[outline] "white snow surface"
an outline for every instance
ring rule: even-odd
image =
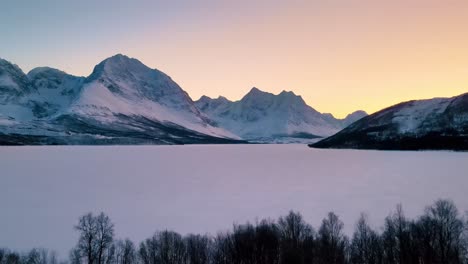
[[[115,114],[125,114],[131,116],[144,116],[153,120],[157,120],[163,122],[170,122],[205,134],[223,137],[238,138],[238,137],[220,128],[214,127],[207,124],[200,118],[191,112],[181,111],[175,111],[154,101],[143,98],[136,99],[136,98],[131,99],[114,94],[106,87],[102,84],[94,81],[93,83],[85,85],[78,101],[74,102],[70,108],[69,112],[78,114],[84,116],[91,116],[99,121],[111,123],[118,120]]]
[[[56,115],[63,113],[70,105],[79,93],[83,85],[84,77],[73,76],[59,70],[47,67],[38,67],[30,71],[27,76],[37,90],[37,92],[28,96],[28,100],[33,100],[39,103],[46,104],[50,107],[54,108],[52,112]]]
[[[115,224],[117,238],[129,238],[138,243],[158,230],[170,229],[182,233],[212,233],[231,229],[232,224],[270,217],[275,219],[292,209],[300,211],[308,222],[317,228],[328,211],[335,211],[345,223],[345,230],[350,236],[361,211],[367,212],[374,227],[382,226],[384,218],[401,202],[409,218],[422,214],[424,207],[439,198],[448,198],[453,200],[461,212],[468,210],[466,195],[468,188],[468,153],[446,152],[418,152],[339,150],[327,150],[311,149],[303,145],[192,145],[188,146],[28,147],[0,147],[1,182],[0,187],[0,246],[21,250],[40,247],[58,250],[61,258],[68,258],[68,251],[76,244],[77,234],[73,229],[78,217],[88,212],[106,212]]]
[[[401,133],[410,132],[414,132],[418,130],[423,122],[436,115],[443,113],[449,105],[453,98],[433,98],[435,99],[421,100],[415,101],[409,104],[395,113],[393,118],[393,122],[399,124],[399,128]]]
[[[17,104],[0,104],[0,117],[11,118],[12,118],[18,121],[26,121],[30,120],[34,118],[34,116],[31,110],[31,108],[25,105]]]
[[[1,76],[0,74],[0,85],[1,87],[5,87],[9,88],[13,90],[20,90],[19,86],[13,81],[11,77],[6,74],[2,74]]]

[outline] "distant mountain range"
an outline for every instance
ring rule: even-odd
[[[302,98],[292,92],[288,92],[284,91],[277,95],[261,91],[255,87],[240,100],[234,102],[222,97],[214,99],[204,96],[195,102],[196,106],[207,116],[216,122],[216,124],[242,138],[250,141],[261,142],[310,142],[311,140],[329,136],[334,134],[355,121],[367,115],[364,111],[357,111],[349,115],[344,119],[336,119],[330,114],[322,114],[306,104]]]
[[[305,140],[310,143],[312,138],[329,136],[363,116],[365,112],[357,112],[343,120],[335,119],[331,114],[320,114],[291,92],[284,92],[277,96],[263,92],[255,88],[239,102],[231,102],[224,98],[212,99],[205,97],[194,103],[187,93],[167,75],[155,69],[151,69],[135,59],[119,54],[105,60],[97,65],[90,76],[86,77],[73,76],[59,70],[46,67],[35,68],[26,74],[17,66],[0,59],[0,144],[7,145],[54,144],[180,144],[203,143],[240,143],[254,140],[264,142],[287,142]]]
[[[450,98],[437,98],[426,100],[411,101],[402,103],[395,105],[363,118],[357,121],[336,134],[310,146],[318,148],[345,148],[368,149],[397,150],[447,149],[452,150],[468,150],[468,93]]]
[[[468,93],[455,97],[405,102],[385,109],[369,116],[364,111],[357,111],[342,119],[338,119],[329,114],[319,112],[307,105],[301,97],[291,92],[284,91],[276,95],[254,88],[239,101],[231,101],[223,97],[214,99],[204,96],[194,103],[185,91],[163,72],[147,67],[138,60],[119,54],[100,62],[89,77],[77,77],[55,69],[44,67],[32,69],[27,75],[17,66],[0,58],[0,145],[75,144],[222,144],[254,142],[259,143],[305,143],[318,142],[309,146],[320,148],[410,149],[468,149]]]

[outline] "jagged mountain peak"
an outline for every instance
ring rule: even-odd
[[[96,82],[105,87],[107,91],[105,91],[120,97],[136,102],[147,100],[155,102],[178,109],[186,108],[190,108],[190,111],[195,113],[198,111],[192,106],[193,102],[185,91],[167,75],[159,70],[150,68],[138,60],[121,54],[117,54],[100,62],[94,69],[91,75],[86,79],[86,83],[91,83]]]
[[[231,102],[232,101],[223,96],[218,96],[215,100],[227,102]]]
[[[48,67],[36,67],[28,72],[27,75],[29,79],[33,79],[36,78],[37,75],[57,75],[55,76],[61,75],[63,76],[68,75],[70,75],[65,72],[54,68]]]
[[[196,101],[195,101],[196,103],[201,104],[221,103],[231,103],[233,102],[223,96],[219,96],[216,98],[212,98],[208,96],[204,95],[203,95]]]
[[[25,74],[17,65],[10,62],[6,60],[0,58],[0,103],[6,103],[12,101],[17,102],[23,96],[30,93],[34,90]]]
[[[231,134],[212,126],[210,121],[205,115],[201,114],[188,94],[167,75],[160,71],[147,66],[138,60],[119,54],[106,59],[97,65],[90,76],[86,80],[79,98],[71,107],[71,113],[83,116],[92,116],[104,122],[115,121],[118,115],[140,116],[164,123],[176,124],[186,128],[211,135],[231,136]]]
[[[88,78],[90,80],[101,78],[104,76],[109,76],[113,78],[117,77],[124,78],[128,78],[141,77],[140,75],[147,74],[145,75],[151,74],[162,73],[158,71],[155,71],[142,63],[142,62],[134,58],[131,58],[125,55],[118,54],[103,60],[103,61],[96,65],[92,73]]]
[[[61,88],[67,90],[71,88],[79,88],[70,86],[81,86],[85,78],[72,75],[60,70],[54,68],[48,67],[37,67],[28,72],[27,76],[30,81],[35,88],[40,92],[44,89],[54,89]]]
[[[203,95],[197,100],[195,101],[198,102],[207,102],[212,100],[216,100],[208,96],[204,95]]]
[[[368,116],[367,112],[366,112],[362,110],[358,110],[354,112],[347,115],[343,120],[343,121],[346,127],[347,126],[366,116]]]
[[[283,96],[299,96],[297,95],[292,91],[288,91],[284,90],[278,95]]]
[[[283,98],[290,97],[295,98],[293,97],[301,98],[301,96],[297,95],[292,91],[288,91],[284,90],[279,93],[280,94],[275,94],[268,92],[262,90],[256,87],[254,87],[242,98],[259,97],[263,96],[270,97],[279,97]]]
[[[302,108],[307,106],[303,98],[290,91],[283,91],[276,95],[272,93],[263,91],[255,87],[254,87],[239,101],[246,106],[256,108],[267,108],[271,107],[289,109],[297,107]]]
[[[284,90],[279,94],[277,96],[282,103],[290,107],[309,107],[302,97],[303,96],[297,95],[291,91],[286,91]]]
[[[120,67],[127,67],[125,68],[132,67],[136,67],[134,66],[149,68],[140,61],[138,59],[130,57],[126,55],[121,54],[117,54],[115,55],[110,57],[106,59],[101,62],[109,66]]]
[[[27,75],[31,83],[37,91],[37,93],[29,98],[34,102],[34,106],[33,110],[36,117],[47,117],[55,114],[67,108],[79,94],[83,85],[85,78],[74,76],[60,70],[48,67],[37,67],[30,71]]]
[[[363,117],[368,115],[368,113],[362,110],[358,110],[356,111],[355,111],[347,115],[346,118],[348,118],[354,116],[361,116]]]
[[[254,87],[240,100],[234,102],[206,97],[201,98],[196,103],[197,107],[206,115],[217,122],[222,127],[245,139],[253,139],[270,140],[277,137],[294,137],[294,135],[329,136],[344,127],[343,121],[335,118],[330,114],[322,114],[306,104],[301,96],[289,91],[283,91],[278,94],[269,93]]]
[[[6,71],[6,70],[10,71],[23,72],[19,67],[19,66],[5,59],[0,58],[0,70],[2,70]]]
[[[187,93],[167,75],[158,70],[150,68],[138,60],[121,54],[117,54],[100,62],[89,77],[76,77],[59,70],[47,67],[34,68],[26,75],[17,67],[5,60],[0,60],[0,128],[3,132],[20,133],[31,131],[42,136],[62,137],[69,129],[78,135],[71,141],[85,142],[90,137],[110,136],[109,141],[105,138],[102,142],[158,142],[162,143],[185,142],[202,142],[206,139],[227,138],[236,136],[220,128],[213,126],[212,121],[200,113]],[[34,91],[29,93],[19,93],[27,89]],[[124,137],[114,141],[113,137]],[[10,127],[1,126],[7,123]],[[133,135],[139,138],[132,139]]]
[[[273,96],[273,94],[268,92],[263,91],[256,87],[253,87],[248,93],[244,95],[244,97],[240,100],[244,100],[254,98],[269,96]]]

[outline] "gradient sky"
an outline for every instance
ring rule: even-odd
[[[96,64],[107,57],[120,53],[137,58],[147,65],[165,71],[196,100],[202,95],[214,97],[222,95],[232,100],[238,100],[254,86],[275,93],[285,90],[291,90],[303,96],[306,102],[321,112],[329,112],[340,118],[355,110],[362,109],[370,113],[404,100],[452,96],[468,92],[468,1],[434,0],[340,0],[304,1],[190,0],[144,1],[88,0],[84,1],[50,0],[33,1],[25,0],[0,0],[0,56],[17,64],[26,72],[37,66],[49,66],[61,69],[71,74],[87,76]]]

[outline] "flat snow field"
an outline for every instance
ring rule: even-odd
[[[183,234],[192,232],[213,234],[231,228],[233,223],[241,223],[267,217],[276,218],[287,213],[291,209],[300,211],[316,229],[327,212],[333,210],[343,219],[347,233],[351,234],[360,212],[366,212],[375,227],[380,227],[385,217],[401,202],[408,217],[419,216],[425,207],[438,198],[451,198],[462,213],[468,209],[468,153],[454,152],[414,152],[311,149],[304,145],[188,145],[184,146],[132,146],[0,147],[0,246],[21,250],[39,247],[57,250],[61,258],[67,257],[69,251],[76,243],[77,233],[72,229],[80,216],[86,213],[103,211],[109,215],[115,224],[117,238],[129,238],[138,243],[158,230],[171,229]]]

